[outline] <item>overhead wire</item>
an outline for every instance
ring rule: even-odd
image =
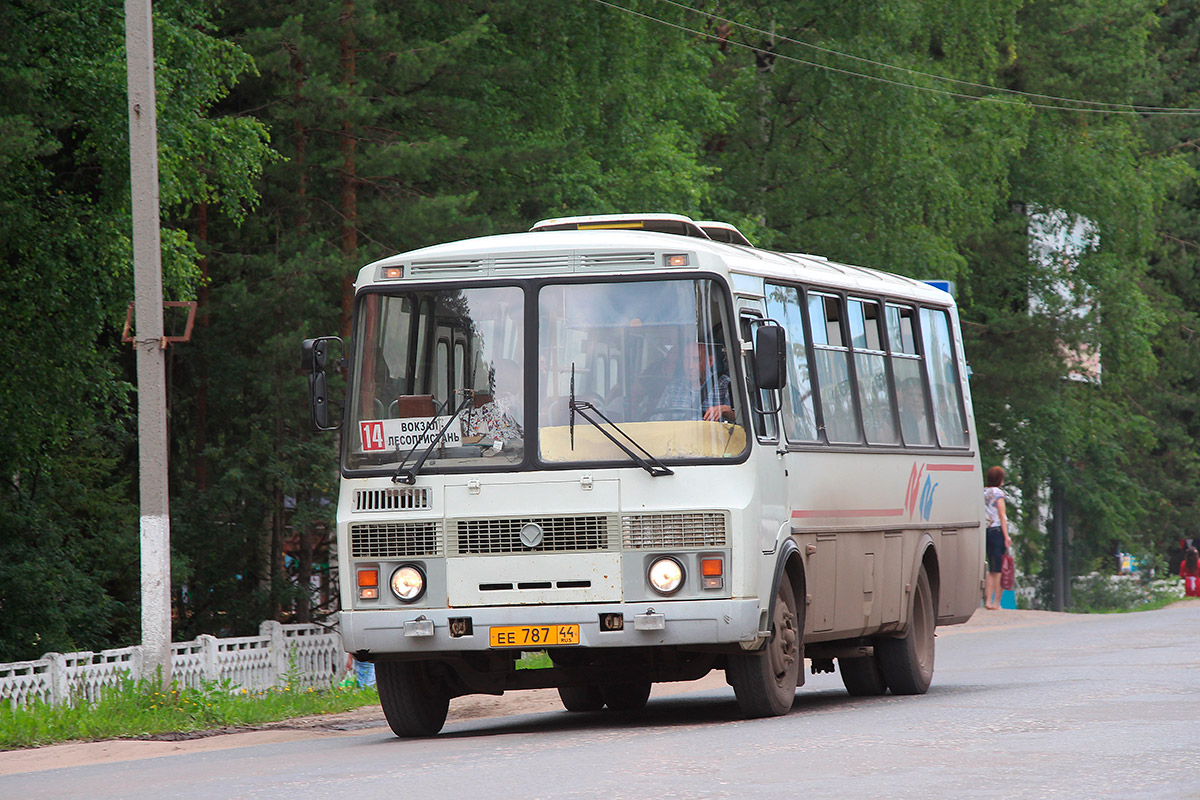
[[[605,0],[592,0],[598,4],[669,27],[711,40],[722,42],[763,55],[836,73],[952,98],[1020,107],[1083,113],[1128,115],[1133,116],[1200,116],[1200,108],[1177,108],[1108,103],[1027,92],[971,82],[880,62],[793,39],[730,20],[671,0],[658,0],[684,10],[765,36],[837,56],[919,77],[1016,97],[1057,101],[1053,103],[966,93],[879,76],[796,57],[676,23]],[[1064,105],[1072,102],[1079,106]]]

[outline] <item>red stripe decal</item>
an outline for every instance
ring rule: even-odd
[[[973,464],[926,464],[926,470],[932,471],[973,472],[975,468]]]

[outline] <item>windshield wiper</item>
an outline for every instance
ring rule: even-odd
[[[473,405],[475,392],[469,389],[461,390],[463,397],[445,425],[440,430],[435,438],[427,445],[411,468],[406,469],[406,464],[421,441],[416,441],[411,449],[405,454],[392,478],[394,483],[414,484],[417,475],[433,450],[442,440],[449,429],[456,421],[463,410]],[[436,418],[449,402],[449,398],[438,409],[434,416]]]
[[[674,475],[673,471],[664,465],[590,402],[576,400],[574,392],[574,365],[572,365],[571,393],[569,401],[571,449],[574,450],[574,418],[576,413],[599,431],[632,460],[654,477]],[[594,412],[634,447],[640,451],[640,455],[626,446],[594,419],[587,412]]]

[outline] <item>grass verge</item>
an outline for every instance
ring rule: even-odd
[[[0,750],[26,748],[67,741],[134,738],[166,733],[185,732],[254,725],[290,718],[340,712],[379,703],[375,688],[294,689],[286,686],[255,692],[232,688],[228,683],[207,685],[198,689],[174,689],[166,692],[155,682],[127,680],[119,686],[105,692],[95,704],[51,705],[39,702],[15,708],[0,702]]]

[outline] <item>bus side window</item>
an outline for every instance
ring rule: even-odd
[[[785,329],[788,346],[788,370],[787,385],[783,393],[783,406],[782,417],[784,430],[789,441],[812,442],[820,440],[814,410],[812,385],[807,348],[807,343],[799,290],[794,287],[774,285],[768,285],[766,290],[768,315],[779,322]]]
[[[922,372],[921,359],[915,339],[915,313],[912,307],[887,304],[886,315],[889,351],[897,394],[898,407],[903,438],[906,445],[934,445]]]
[[[926,368],[935,409],[935,421],[939,441],[943,446],[960,447],[968,446],[968,439],[962,409],[961,385],[951,336],[947,311],[938,309],[921,308],[921,331],[926,353]]]
[[[880,326],[879,304],[871,300],[850,299],[847,306],[858,386],[858,395],[863,417],[864,432],[868,443],[887,444],[897,444],[899,440],[896,428],[892,394],[888,382],[885,353],[882,348],[882,337]]]
[[[812,333],[821,407],[827,438],[832,443],[856,443],[861,441],[860,424],[854,399],[849,362],[850,352],[844,340],[841,325],[843,310],[841,297],[812,293],[808,297],[809,319]]]

